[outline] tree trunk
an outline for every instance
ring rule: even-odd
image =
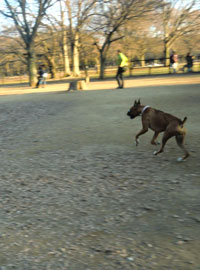
[[[80,76],[79,59],[79,34],[77,33],[75,33],[73,48],[73,75],[77,77],[78,76]]]
[[[10,67],[8,61],[5,65],[5,69],[4,74],[7,76],[11,76],[10,71]]]
[[[28,67],[29,81],[29,85],[33,87],[36,85],[37,80],[37,76],[36,61],[36,56],[34,50],[32,48],[28,48],[27,50],[28,54],[28,60],[27,58],[28,63]]]
[[[105,64],[106,59],[102,50],[100,50],[100,79],[104,79]]]
[[[65,14],[62,7],[62,1],[60,0],[60,6],[61,18],[62,34],[62,52],[63,56],[64,70],[64,76],[70,76],[71,73],[70,66],[68,51],[67,40],[67,33],[65,23]]]
[[[170,47],[168,43],[169,42],[165,42],[164,40],[164,52],[165,62],[165,66],[169,66],[170,64],[170,58],[169,60],[170,56]]]
[[[100,62],[98,56],[96,59],[95,57],[96,67],[95,65],[96,73],[99,74],[100,74]]]
[[[49,56],[46,57],[48,63],[49,71],[50,75],[51,73],[51,78],[56,78],[56,66],[54,58],[55,57]]]
[[[140,62],[142,67],[146,66],[145,65],[145,55],[143,53],[140,57]]]
[[[71,72],[70,67],[69,57],[68,50],[67,41],[66,32],[64,29],[63,36],[63,53],[64,69],[64,76],[70,76]]]

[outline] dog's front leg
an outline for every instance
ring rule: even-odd
[[[140,136],[148,131],[148,127],[143,127],[143,129],[136,135],[135,139],[136,147],[139,143],[139,136]]]

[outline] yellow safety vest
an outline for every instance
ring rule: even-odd
[[[119,53],[118,56],[117,62],[118,66],[123,67],[128,65],[128,59],[123,53]]]

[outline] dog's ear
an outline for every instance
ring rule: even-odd
[[[135,100],[134,103],[134,107],[136,107],[141,104],[140,101],[140,99],[137,100],[139,101]]]

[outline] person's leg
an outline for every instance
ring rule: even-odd
[[[173,66],[173,73],[176,73],[177,71],[177,65],[178,67],[177,63],[174,63]]]
[[[121,83],[120,84],[120,88],[123,88],[124,86],[124,80],[123,73],[123,69],[121,69],[120,75],[119,75]]]
[[[188,64],[188,72],[191,72],[192,70],[192,65],[190,64]]]
[[[120,86],[120,66],[117,71],[116,78],[118,85],[119,88]]]
[[[41,84],[43,88],[45,85],[45,78],[43,76],[41,79]]]
[[[41,82],[41,78],[38,78],[37,85],[36,83],[36,88],[39,88]]]

